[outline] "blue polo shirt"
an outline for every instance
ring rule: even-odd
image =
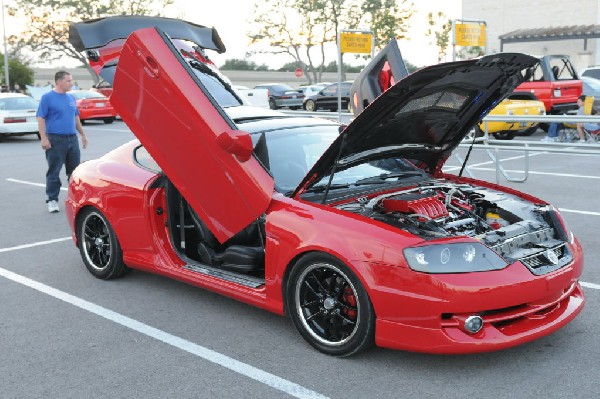
[[[69,135],[77,133],[75,121],[75,116],[79,115],[75,100],[73,96],[67,93],[61,94],[53,90],[46,93],[41,97],[36,116],[45,119],[46,127],[46,133]]]

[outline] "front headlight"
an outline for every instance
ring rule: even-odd
[[[452,244],[440,244],[417,247],[412,247],[404,249],[404,255],[410,268],[413,270],[428,273],[460,273],[484,271],[499,270],[505,268],[508,264],[506,261],[493,251],[482,244],[478,243],[456,243]]]

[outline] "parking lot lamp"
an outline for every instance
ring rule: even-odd
[[[8,55],[6,35],[5,13],[4,0],[1,0],[2,12],[3,35],[4,49],[4,59],[5,79],[5,83],[6,85],[8,91],[10,86],[9,83],[9,74]]]

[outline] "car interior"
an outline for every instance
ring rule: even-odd
[[[166,191],[168,207],[168,226],[172,242],[176,250],[182,259],[188,262],[186,268],[193,270],[211,271],[220,277],[255,287],[262,285],[264,281],[264,254],[265,242],[264,217],[259,218],[224,243],[219,242],[196,213],[171,182],[168,182]]]

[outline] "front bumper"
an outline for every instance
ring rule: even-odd
[[[582,309],[585,301],[583,293],[579,283],[575,283],[570,287],[558,298],[545,304],[540,304],[501,311],[495,314],[483,315],[484,326],[478,333],[470,334],[463,329],[460,320],[467,315],[453,315],[448,319],[442,321],[441,328],[436,329],[404,324],[381,319],[376,320],[376,345],[383,347],[420,352],[447,354],[462,354],[492,351],[513,347],[545,336],[563,327],[576,317]]]

